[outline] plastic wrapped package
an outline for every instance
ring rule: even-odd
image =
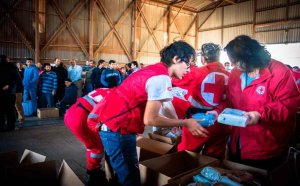
[[[238,109],[226,108],[218,117],[217,121],[220,123],[228,125],[242,127],[246,127],[247,121],[248,119],[249,118],[244,115],[245,113],[245,111],[239,110]]]

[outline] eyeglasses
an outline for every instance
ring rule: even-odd
[[[190,60],[185,59],[181,59],[180,61],[185,62],[188,68],[190,68],[191,64],[189,61]]]

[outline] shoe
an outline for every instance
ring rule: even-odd
[[[108,182],[106,178],[105,172],[103,170],[99,169],[94,169],[96,170],[87,170],[87,185],[90,186],[100,186],[98,185],[104,186],[108,186]]]

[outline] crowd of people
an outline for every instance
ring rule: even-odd
[[[136,61],[131,62],[126,65],[130,67],[131,64],[135,65],[134,69],[129,68],[124,72],[120,69],[116,61],[110,60],[108,63],[104,60],[98,60],[98,66],[94,60],[90,60],[87,65],[82,67],[73,59],[69,61],[69,67],[67,68],[59,58],[55,58],[53,63],[44,63],[42,64],[39,62],[35,64],[32,58],[27,58],[24,64],[20,62],[16,63],[12,62],[6,55],[1,55],[1,78],[1,100],[3,100],[1,116],[1,120],[0,131],[12,131],[22,126],[25,121],[25,116],[37,116],[37,108],[59,108],[60,115],[63,116],[66,110],[77,101],[76,99],[98,88],[111,88],[120,84],[129,74],[139,69],[138,64]],[[18,121],[16,126],[17,119]]]
[[[52,72],[50,64],[45,62],[43,72],[39,75],[39,69],[33,65],[31,59],[27,60],[23,78],[24,92],[24,98],[41,96],[41,105],[52,108],[53,102],[57,102],[63,113],[69,106],[64,118],[65,124],[72,132],[86,147],[88,185],[108,185],[101,162],[105,152],[114,171],[119,185],[141,185],[136,148],[136,135],[143,133],[145,126],[166,127],[177,127],[182,129],[181,141],[178,145],[178,151],[189,150],[221,159],[227,158],[233,161],[260,168],[271,170],[284,161],[295,134],[295,117],[300,105],[299,68],[290,68],[281,62],[271,58],[270,54],[263,45],[256,40],[246,35],[240,35],[229,42],[224,48],[230,60],[223,65],[220,61],[221,46],[214,43],[206,43],[201,46],[200,53],[202,66],[198,67],[195,64],[197,54],[193,47],[184,41],[176,41],[167,46],[160,51],[160,62],[140,68],[138,62],[133,61],[120,68],[114,60],[109,60],[107,68],[105,60],[99,60],[98,65],[92,59],[83,67],[77,65],[75,60],[70,60],[70,65],[67,70],[59,59],[55,59],[55,65]],[[218,115],[226,108],[238,109],[244,111],[247,118],[246,128],[221,124],[216,122]],[[11,98],[5,92],[12,91],[11,83],[21,81],[17,73],[10,73],[6,70],[6,81],[1,82],[1,99],[11,103],[15,103],[15,98]],[[197,113],[214,114],[215,124],[209,127],[204,127],[190,116]],[[13,71],[17,67],[1,61],[1,71],[2,66]],[[85,70],[85,81],[81,78]]]

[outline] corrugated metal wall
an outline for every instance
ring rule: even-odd
[[[39,12],[45,19],[45,29],[40,34],[41,61],[52,61],[56,56],[66,60],[74,58],[83,62],[91,56],[97,60],[101,58],[107,60],[113,59],[120,63],[126,63],[135,57],[140,63],[151,64],[160,60],[159,51],[170,41],[184,39],[193,46],[201,47],[202,43],[211,42],[219,43],[223,46],[236,36],[242,34],[253,36],[262,42],[269,43],[291,43],[300,42],[300,0],[280,0],[276,1],[270,0],[251,0],[236,4],[205,11],[198,13],[198,20],[194,21],[197,14],[180,9],[180,4],[176,7],[172,7],[170,16],[168,6],[149,1],[137,1],[137,5],[142,9],[142,13],[138,13],[132,0],[71,0],[67,1],[39,0],[45,4],[45,13]],[[11,19],[6,16],[1,17],[0,38],[0,52],[6,54],[12,58],[19,58],[34,57],[34,25],[35,12],[33,0],[28,1],[19,1],[8,15]],[[93,40],[90,45],[90,5],[94,1],[93,12],[94,21]],[[13,1],[2,0],[0,11],[4,12],[5,7],[10,7]],[[136,32],[134,36],[134,10],[140,15],[136,22]],[[201,6],[209,1],[189,1],[196,6]],[[93,47],[92,56],[89,50],[89,46]],[[118,24],[113,31],[111,25]],[[134,40],[136,52],[132,51],[134,47],[133,42]],[[64,22],[66,18],[68,25]]]
[[[290,4],[285,0],[274,1],[272,0],[256,0],[256,8],[254,1],[248,1],[235,5],[226,6],[221,8],[217,8],[213,14],[208,18],[204,24],[203,22],[211,12],[212,10],[199,13],[199,21],[202,26],[199,31],[199,46],[204,43],[213,41],[224,46],[232,39],[238,35],[243,34],[255,37],[257,39],[261,42],[268,44],[279,43],[291,43],[300,42],[300,20],[299,22],[300,14],[300,9],[299,0],[289,0]],[[223,8],[224,13],[221,12]],[[264,23],[271,23],[269,25]]]

